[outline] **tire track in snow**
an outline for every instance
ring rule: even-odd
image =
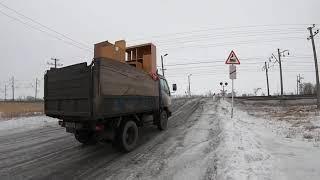
[[[124,154],[116,151],[110,145],[100,146],[83,146],[76,141],[71,134],[66,133],[64,128],[62,128],[57,125],[50,126],[47,126],[41,129],[34,129],[30,131],[20,132],[0,136],[0,175],[1,179],[73,179],[77,177],[85,179],[95,171],[109,167],[112,162],[116,162],[124,156],[128,156],[128,154]],[[173,101],[173,115],[174,119],[183,118],[184,112],[193,113],[190,110],[190,102],[195,102],[195,100],[185,99],[178,99]],[[141,139],[140,146],[147,144],[157,145],[152,143],[154,137],[161,133],[153,128],[146,127],[144,130],[146,136]],[[153,149],[152,145],[146,151]],[[136,154],[139,154],[139,151],[135,150]]]

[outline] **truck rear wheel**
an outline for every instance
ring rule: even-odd
[[[98,141],[95,138],[94,133],[89,131],[81,130],[77,130],[79,131],[76,131],[74,135],[76,140],[85,145],[91,145],[96,143]]]
[[[160,116],[159,121],[157,125],[159,130],[166,130],[167,128],[168,119],[168,115],[166,111],[162,111],[160,114]]]
[[[130,120],[124,122],[120,125],[118,133],[116,138],[116,142],[122,150],[123,150],[127,152],[131,151],[136,147],[138,139],[138,128],[135,122]]]

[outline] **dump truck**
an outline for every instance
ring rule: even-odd
[[[165,78],[158,74],[147,73],[143,70],[122,62],[106,58],[95,58],[89,66],[86,62],[60,68],[52,68],[45,73],[44,80],[44,99],[45,115],[59,119],[59,124],[63,127],[65,127],[67,132],[74,134],[76,140],[84,144],[93,144],[97,142],[109,142],[125,151],[130,151],[134,149],[137,144],[139,133],[138,128],[144,125],[148,119],[161,130],[166,130],[168,118],[171,114],[170,105],[171,103],[169,86]]]

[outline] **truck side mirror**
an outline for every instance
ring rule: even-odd
[[[177,85],[175,84],[172,85],[173,91],[176,91],[177,89]]]

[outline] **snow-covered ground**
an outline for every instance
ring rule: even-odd
[[[303,180],[316,179],[320,179],[320,149],[317,144],[317,140],[313,140],[302,138],[298,136],[291,137],[287,135],[289,128],[293,128],[290,123],[280,120],[270,112],[266,113],[265,109],[259,112],[265,115],[255,116],[260,113],[254,109],[246,108],[242,105],[235,109],[235,115],[233,119],[230,118],[230,102],[222,101],[219,109],[221,117],[222,126],[221,143],[218,149],[218,179],[292,179]],[[284,108],[274,107],[274,113],[281,113]],[[314,119],[318,119],[311,113],[309,118]],[[288,113],[288,115],[293,115],[296,120],[302,117],[295,117],[293,113]],[[300,131],[302,135],[306,131]]]
[[[28,117],[21,117],[9,119],[0,119],[0,135],[4,135],[17,133],[19,132],[30,131],[34,129],[37,129],[42,128],[48,126],[57,126],[58,124],[58,120],[56,119],[45,116],[32,116]]]
[[[43,143],[57,148],[67,146],[66,151],[75,156],[68,161],[62,161],[66,167],[84,168],[77,177],[88,179],[211,179],[227,180],[260,179],[316,180],[320,179],[320,161],[319,128],[320,120],[313,106],[277,106],[237,103],[234,112],[234,118],[230,118],[230,102],[221,100],[202,99],[198,108],[189,118],[185,118],[187,110],[194,109],[196,100],[186,103],[177,110],[169,122],[169,130],[159,133],[155,133],[153,137],[143,143],[135,150],[126,154],[114,152],[113,160],[109,161],[109,157],[105,154],[94,156],[98,152],[108,151],[99,147],[93,147],[97,152],[89,148],[84,148],[74,141],[73,137],[65,135],[64,129],[57,128],[57,120],[43,116],[20,118],[5,120],[0,120],[0,134],[10,138],[10,133],[15,133],[23,131],[28,134],[37,129],[51,129],[52,133],[45,134],[40,137],[45,139]],[[77,162],[78,157],[80,162],[92,162],[89,168],[85,164],[76,166],[72,162]],[[27,148],[33,148],[35,145],[27,146],[28,142],[35,141],[24,139]],[[59,141],[61,146],[55,147],[55,141]],[[42,167],[35,163],[34,166],[41,169]],[[89,158],[81,161],[81,156]],[[46,140],[52,136],[52,142]],[[74,150],[68,150],[70,144]],[[92,153],[93,159],[89,159],[90,153]],[[6,148],[13,148],[9,143]],[[49,149],[43,148],[46,153]],[[155,131],[149,127],[150,131]],[[50,149],[55,154],[54,149]]]

